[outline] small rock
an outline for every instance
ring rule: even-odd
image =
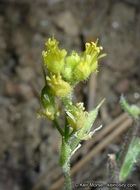
[[[116,92],[120,94],[123,93],[127,92],[128,90],[129,92],[130,86],[129,80],[125,79],[123,79],[119,81],[115,88]]]
[[[75,36],[79,34],[79,29],[78,24],[75,19],[71,12],[70,11],[66,11],[62,13],[57,16],[56,17],[54,20],[56,25],[60,28],[64,30],[68,35]]]
[[[33,93],[32,89],[29,85],[25,84],[21,83],[23,84],[16,84],[10,81],[7,81],[5,85],[5,93],[10,96],[15,96],[23,98],[25,100],[29,100],[33,97]]]

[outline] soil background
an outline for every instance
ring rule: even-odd
[[[60,47],[68,50],[68,52],[75,50],[80,53],[84,48],[85,41],[95,41],[98,36],[99,44],[103,46],[104,50],[108,55],[100,61],[99,72],[97,76],[93,76],[89,89],[89,82],[80,83],[76,88],[74,101],[84,101],[86,108],[90,109],[96,106],[104,96],[106,101],[99,115],[98,121],[105,125],[112,121],[123,112],[119,103],[119,99],[121,94],[125,95],[130,103],[137,103],[140,99],[140,55],[139,51],[140,37],[140,0],[38,0],[0,0],[0,190],[30,190],[37,181],[45,174],[49,174],[52,169],[58,165],[59,152],[61,143],[61,140],[58,133],[50,121],[37,119],[36,113],[40,106],[39,95],[44,84],[42,72],[41,68],[42,64],[42,58],[41,53],[44,49],[46,40],[54,34],[56,39],[60,42]],[[96,181],[106,181],[107,154],[117,152],[124,140],[124,135],[120,135],[117,140],[106,147],[103,151],[96,155],[92,161],[82,168],[77,173],[72,179],[73,183],[78,183],[91,180]],[[140,190],[140,161],[138,161],[131,175],[125,183],[137,184],[136,190]],[[49,189],[52,183],[57,179],[52,178],[61,171],[55,170],[53,177],[48,176],[39,189],[42,190]],[[75,161],[77,162],[86,155],[86,151]],[[63,124],[63,116],[59,121]]]

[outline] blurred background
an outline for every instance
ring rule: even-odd
[[[79,53],[84,50],[84,42],[95,41],[98,36],[99,44],[103,46],[107,57],[100,60],[99,71],[98,75],[92,74],[90,80],[83,83],[79,83],[75,89],[74,96],[74,101],[84,101],[87,110],[93,109],[99,102],[102,98],[106,97],[106,102],[101,108],[97,123],[93,128],[98,126],[100,122],[106,127],[122,116],[123,112],[119,103],[119,99],[121,94],[125,95],[130,103],[138,103],[140,100],[140,58],[139,50],[140,38],[140,0],[39,0],[0,0],[0,190],[32,190],[63,189],[61,178],[61,171],[58,166],[58,162],[61,139],[58,133],[50,121],[37,119],[36,113],[40,106],[39,95],[44,84],[42,72],[41,68],[42,64],[42,58],[41,53],[48,38],[54,34],[56,39],[60,42],[60,47],[68,50],[68,52],[75,50]],[[72,179],[73,184],[90,181],[107,181],[107,174],[106,176],[108,154],[118,152],[125,136],[123,132],[116,136],[90,159],[74,172]],[[137,187],[132,189],[140,189],[140,162],[138,162],[133,170],[133,172],[126,182],[127,183],[137,184]],[[95,147],[84,142],[84,147],[72,162],[72,168],[91,152]],[[105,138],[105,134],[96,143],[97,146]],[[63,123],[63,118],[61,118],[59,123]],[[122,121],[116,125],[120,126]],[[87,187],[84,189],[92,189]],[[140,135],[138,130],[138,136]]]

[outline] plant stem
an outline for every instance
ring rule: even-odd
[[[54,119],[53,122],[55,125],[57,129],[62,136],[64,136],[64,132],[61,128],[56,119]]]
[[[70,172],[70,164],[68,161],[67,166],[65,166],[66,168],[65,169],[63,168],[64,181],[65,187],[66,190],[71,190],[71,185]]]
[[[69,137],[72,137],[76,132],[76,130],[73,130],[69,135]]]
[[[63,172],[64,178],[65,189],[67,190],[71,190],[71,186],[70,171],[70,147],[69,132],[69,127],[67,119],[67,115],[65,113],[65,137],[64,139],[65,143],[61,145],[64,146],[65,146],[66,152],[67,153],[62,156],[66,157],[66,160],[62,168]]]
[[[69,127],[66,114],[65,115],[65,136],[66,142],[69,138]]]
[[[63,172],[64,178],[65,189],[67,190],[71,190],[71,186],[70,171],[70,155],[71,151],[70,146],[69,138],[66,139],[64,135],[62,138],[62,139],[61,155],[60,156],[60,167],[61,167]]]

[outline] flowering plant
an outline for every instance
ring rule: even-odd
[[[98,46],[98,41],[85,44],[85,50],[80,56],[73,50],[70,55],[66,56],[68,52],[64,49],[60,50],[58,45],[58,41],[54,38],[49,38],[45,45],[47,50],[42,52],[43,62],[43,72],[45,84],[41,92],[41,108],[38,112],[39,117],[51,120],[54,124],[59,132],[62,138],[62,143],[59,164],[62,169],[64,175],[65,187],[66,190],[71,190],[70,169],[70,160],[72,156],[81,145],[79,141],[86,140],[92,137],[94,133],[103,126],[98,127],[93,131],[90,130],[98,114],[100,108],[104,101],[104,98],[97,106],[97,107],[90,112],[85,111],[84,103],[79,102],[74,105],[72,101],[72,93],[77,83],[81,81],[87,80],[92,72],[98,72],[98,60],[107,54],[100,54],[100,52],[103,48]],[[124,181],[130,173],[136,161],[140,155],[140,138],[136,137],[135,136],[140,118],[140,108],[135,105],[129,105],[123,96],[121,96],[121,104],[123,108],[133,119],[133,126],[129,129],[126,140],[120,152],[116,155],[110,155],[111,166],[109,170],[109,174],[111,180],[114,179],[114,182]],[[62,111],[62,106],[64,107],[64,111],[65,121],[64,127],[59,125],[58,119],[61,115]],[[61,106],[57,106],[57,99],[61,100]]]
[[[47,50],[42,52],[43,62],[43,70],[45,85],[41,92],[41,102],[42,108],[38,112],[38,116],[48,119],[52,120],[57,129],[62,137],[62,142],[60,158],[59,162],[63,172],[64,176],[65,184],[65,188],[69,190],[71,189],[70,170],[70,158],[74,153],[80,146],[80,141],[89,139],[100,127],[91,132],[91,128],[98,114],[99,109],[103,103],[104,99],[100,102],[98,106],[92,111],[88,113],[85,109],[84,105],[81,101],[75,105],[72,102],[72,93],[77,83],[81,81],[87,80],[92,72],[97,72],[98,66],[98,60],[107,55],[105,54],[100,55],[100,51],[104,48],[98,46],[98,39],[96,42],[86,43],[85,50],[80,56],[74,51],[68,56],[66,58],[67,52],[65,49],[60,50],[58,46],[58,41],[54,38],[49,38],[45,45]],[[64,105],[65,119],[65,126],[64,128],[60,126],[57,120],[59,116],[60,118],[62,108],[57,106],[57,99],[60,99],[62,104]],[[47,68],[49,75],[47,75],[46,70]]]

